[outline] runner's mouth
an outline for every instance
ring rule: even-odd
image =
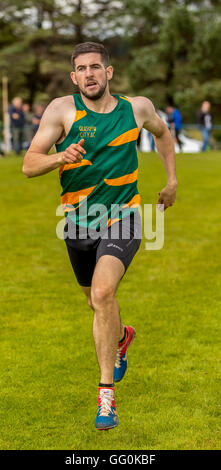
[[[91,88],[90,89],[96,86],[98,84],[94,82],[90,82],[92,83],[87,84],[87,88]]]

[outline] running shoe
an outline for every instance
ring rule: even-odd
[[[134,328],[130,326],[125,326],[126,330],[126,336],[124,341],[119,343],[118,345],[117,354],[114,371],[114,382],[118,382],[122,380],[128,367],[127,350],[129,346],[135,337],[136,336],[136,332]]]
[[[98,410],[96,419],[96,423],[95,425],[97,429],[102,430],[107,430],[116,427],[119,423],[117,415],[115,401],[114,392],[114,388],[98,387]]]

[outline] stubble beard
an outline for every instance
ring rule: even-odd
[[[107,78],[105,82],[103,85],[99,85],[99,90],[94,94],[88,94],[87,91],[83,90],[79,87],[80,91],[86,98],[94,101],[100,99],[104,94],[106,90],[107,86]]]

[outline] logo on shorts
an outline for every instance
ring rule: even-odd
[[[112,243],[111,243],[107,245],[107,247],[111,247],[119,249],[120,251],[124,251],[122,250],[124,249]]]

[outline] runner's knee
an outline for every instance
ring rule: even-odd
[[[115,292],[113,288],[112,287],[108,285],[103,285],[105,286],[94,286],[91,290],[91,300],[93,307],[97,308],[102,307],[107,305],[108,303],[113,302],[115,296]]]

